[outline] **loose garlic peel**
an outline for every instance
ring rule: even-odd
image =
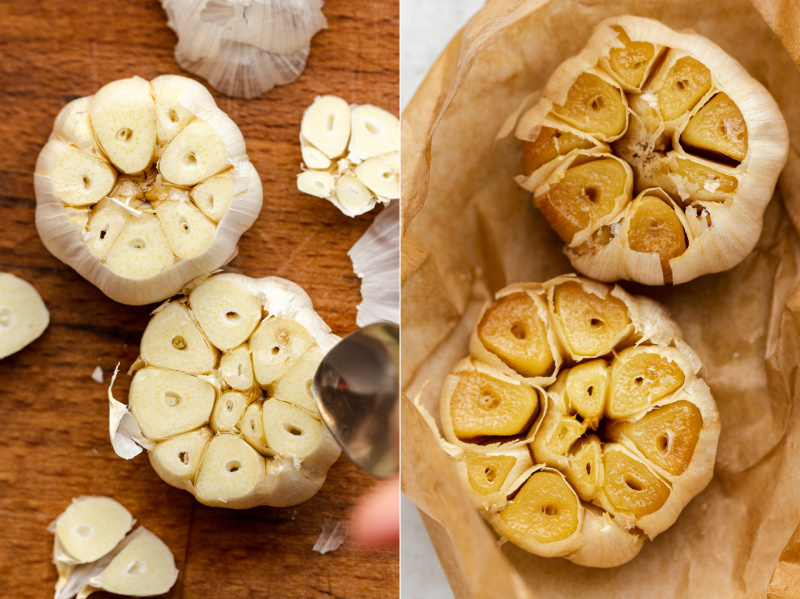
[[[176,582],[178,574],[171,551],[156,535],[141,526],[132,531],[135,522],[130,513],[120,504],[111,498],[99,496],[85,496],[73,500],[70,506],[48,528],[55,536],[53,557],[59,576],[55,589],[55,599],[85,598],[94,592],[102,590],[128,596],[154,596],[167,592]]]
[[[42,334],[49,324],[49,313],[41,297],[31,284],[9,273],[0,273],[0,360],[20,350],[35,340]]]
[[[323,0],[162,0],[162,5],[168,17],[168,25],[177,33],[178,43],[175,49],[175,59],[182,68],[206,79],[211,86],[225,95],[242,98],[257,98],[277,85],[286,85],[296,80],[305,68],[312,37],[328,25],[321,9]]]
[[[485,308],[471,338],[470,357],[459,362],[444,382],[440,404],[441,445],[454,458],[470,497],[499,534],[524,549],[541,556],[564,557],[585,566],[612,567],[631,560],[642,547],[644,536],[652,538],[672,525],[685,505],[712,479],[720,424],[717,408],[707,384],[699,377],[703,365],[681,338],[679,329],[659,304],[647,298],[631,296],[622,289],[569,275],[541,283],[524,283],[507,287]],[[549,359],[530,361],[530,356],[546,355]]]
[[[524,176],[516,177],[521,186],[534,193],[534,203],[566,244],[565,251],[576,270],[601,281],[625,279],[652,285],[686,282],[703,274],[728,270],[750,253],[760,234],[762,217],[788,153],[788,132],[783,118],[772,96],[736,62],[708,39],[692,33],[678,33],[653,20],[624,15],[601,22],[581,53],[562,63],[548,80],[539,103],[523,114],[516,126],[516,136],[523,141]]]
[[[297,185],[301,192],[328,200],[348,216],[353,217],[373,209],[377,204],[400,198],[400,126],[397,117],[378,107],[371,105],[349,105],[341,98],[329,95],[317,97],[312,105],[306,109],[301,124],[301,150],[305,169],[298,176]]]
[[[234,122],[217,107],[208,90],[196,81],[176,75],[163,75],[149,82],[138,77],[115,81],[104,86],[93,96],[77,99],[61,109],[49,140],[38,157],[34,179],[37,200],[36,225],[46,248],[115,300],[127,304],[144,304],[167,299],[190,281],[224,265],[236,255],[238,238],[251,226],[260,212],[262,197],[261,182],[247,156],[243,137]]]
[[[280,507],[294,505],[312,497],[323,484],[328,470],[340,455],[340,448],[321,421],[310,387],[319,362],[338,340],[313,309],[309,296],[298,286],[281,278],[253,279],[232,273],[222,273],[193,282],[182,295],[157,308],[142,337],[140,358],[135,364],[127,407],[114,399],[109,388],[111,441],[117,454],[129,460],[148,448],[151,465],[166,483],[191,492],[202,504],[240,509],[261,505]]]

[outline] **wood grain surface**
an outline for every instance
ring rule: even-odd
[[[172,57],[176,39],[157,0],[3,0],[0,4],[0,256],[0,268],[34,283],[51,311],[51,323],[41,339],[0,363],[0,597],[50,597],[57,575],[51,562],[52,538],[46,527],[75,497],[88,494],[110,495],[125,505],[139,522],[159,535],[174,552],[181,576],[168,597],[221,599],[258,598],[382,598],[398,596],[399,565],[397,548],[379,549],[361,547],[350,541],[326,556],[311,551],[326,518],[344,521],[357,501],[375,482],[343,457],[331,468],[326,484],[315,497],[299,506],[281,509],[263,507],[244,511],[207,508],[159,479],[143,455],[128,462],[115,455],[109,442],[106,388],[89,377],[98,364],[108,378],[118,361],[125,371],[136,358],[140,338],[153,306],[131,307],[115,303],[45,250],[34,228],[33,165],[60,108],[71,99],[91,94],[111,80],[137,75],[150,79],[165,73],[182,73]],[[299,194],[294,183],[301,160],[298,136],[302,112],[318,94],[333,93],[355,103],[375,103],[398,115],[398,0],[327,0],[324,9],[330,27],[314,37],[307,69],[296,83],[273,90],[257,100],[235,100],[215,94],[218,104],[240,127],[264,187],[264,206],[258,221],[242,238],[233,266],[249,276],[277,275],[291,279],[306,289],[319,313],[339,336],[354,330],[360,285],[346,252],[368,227],[375,214],[349,219],[326,201]],[[122,374],[114,393],[126,398],[130,378]]]

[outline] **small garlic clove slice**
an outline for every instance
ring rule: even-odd
[[[595,499],[598,490],[602,485],[602,449],[599,437],[595,435],[590,435],[579,440],[569,451],[569,460],[565,474],[569,483],[574,487],[582,501],[591,501]]]
[[[239,422],[237,427],[246,442],[262,455],[273,455],[275,452],[266,444],[264,430],[262,415],[262,403],[257,401],[247,406]]]
[[[203,85],[187,77],[172,75],[163,75],[151,80],[155,102],[157,133],[158,145],[164,146],[191,121],[195,118],[195,114],[184,104],[186,96],[193,96],[195,100],[213,102],[213,97]],[[184,102],[180,102],[183,96]]]
[[[356,176],[348,173],[338,178],[336,182],[336,198],[343,212],[349,216],[353,216],[364,213],[372,209],[376,205],[376,200],[370,191]]]
[[[225,145],[219,135],[209,123],[203,120],[195,120],[190,123],[173,138],[166,147],[159,163],[159,169],[163,178],[174,184],[184,186],[192,186],[230,167]]]
[[[138,77],[134,77],[111,82],[100,89],[93,97],[90,117],[95,136],[102,149],[117,169],[127,174],[136,174],[145,171],[153,162],[156,143],[156,126],[155,103],[151,94],[150,83]]]
[[[241,391],[248,390],[254,386],[255,382],[253,367],[248,344],[243,344],[235,348],[227,351],[221,356],[219,368],[220,376],[223,382],[233,389]]]
[[[158,441],[204,426],[208,424],[216,396],[215,389],[211,384],[187,374],[146,367],[136,373],[132,382],[129,395],[129,408],[136,420],[142,432],[147,438]]]
[[[596,146],[588,139],[579,136],[572,132],[558,130],[551,127],[541,126],[535,139],[523,141],[523,162],[525,172],[528,176],[545,164],[576,149],[583,149],[588,150]]]
[[[400,147],[400,123],[398,118],[384,109],[367,104],[355,107],[352,111],[351,118],[351,135],[348,149],[350,154],[359,161],[363,161],[371,157],[390,152],[398,151]]]
[[[616,419],[630,416],[680,388],[685,383],[685,374],[679,365],[668,357],[647,348],[632,347],[621,351],[612,363],[611,374],[612,382],[606,415]]]
[[[203,374],[211,372],[216,364],[217,353],[194,322],[186,306],[177,302],[171,302],[157,312],[148,324],[142,337],[141,348],[142,359],[149,365],[192,374]]]
[[[483,456],[479,454],[469,454],[465,460],[469,483],[475,491],[485,496],[499,491],[516,463],[517,459],[511,456]]]
[[[297,407],[274,398],[265,401],[263,405],[263,430],[267,445],[275,452],[281,455],[302,459],[313,453],[321,443],[323,423]]]
[[[250,342],[254,371],[256,379],[260,385],[267,386],[284,376],[314,344],[314,340],[305,328],[297,322],[286,318],[273,318],[264,321],[252,335]]]
[[[686,149],[695,149],[702,152],[708,152],[714,157],[718,156],[727,157],[740,163],[747,156],[748,142],[747,125],[740,110],[726,93],[718,93],[701,108],[691,119],[681,135],[681,142]]]
[[[615,444],[608,445],[603,455],[604,482],[603,490],[609,504],[616,514],[621,514],[638,518],[654,513],[662,507],[669,498],[671,490],[668,484],[663,481],[642,462],[634,458]]]
[[[652,43],[646,42],[632,41],[621,27],[617,26],[612,28],[618,33],[618,38],[623,47],[614,47],[609,52],[608,67],[617,80],[633,89],[640,88],[652,62],[656,55],[656,48]]]
[[[686,233],[679,217],[671,205],[657,197],[645,195],[632,202],[629,211],[628,242],[630,249],[637,252],[658,254],[664,274],[665,282],[671,282],[672,276],[669,261],[683,254],[687,250]]]
[[[194,203],[206,217],[217,223],[221,220],[227,211],[233,199],[235,187],[235,181],[233,176],[229,173],[224,173],[219,175],[212,177],[192,188],[190,192],[190,197]]]
[[[215,225],[190,203],[175,201],[165,201],[158,205],[156,213],[171,249],[176,256],[181,259],[188,259],[202,254],[212,245],[216,231]]]
[[[618,89],[594,74],[586,72],[579,75],[568,91],[565,104],[553,106],[553,112],[565,121],[579,130],[590,134],[594,134],[607,138],[613,138],[624,132],[627,121],[627,108],[624,94]]]
[[[259,298],[243,284],[228,279],[211,277],[192,291],[189,297],[189,304],[198,323],[210,342],[223,351],[239,346],[249,338],[261,319],[262,307]]]
[[[54,136],[65,140],[83,150],[99,155],[97,148],[97,143],[93,132],[89,115],[91,108],[93,96],[87,96],[76,99],[64,106],[56,117],[53,127]]]
[[[565,392],[565,397],[570,407],[578,413],[586,422],[596,424],[603,414],[608,396],[610,375],[607,363],[603,360],[594,360],[581,363],[568,370]]]
[[[139,280],[153,277],[174,263],[175,258],[158,220],[155,216],[146,213],[127,220],[116,239],[106,253],[105,264],[116,274],[126,278]]]
[[[327,198],[333,192],[335,184],[334,178],[330,173],[321,171],[309,170],[301,173],[297,176],[297,186],[299,191],[320,198]]]
[[[147,529],[140,527],[129,536],[123,549],[100,574],[90,580],[90,586],[116,594],[139,597],[147,597],[166,593],[176,582],[178,573],[172,552],[163,541]]]
[[[239,432],[239,424],[242,420],[249,403],[247,398],[242,393],[235,391],[225,391],[216,402],[210,418],[210,426],[216,432],[220,432],[235,433]]]
[[[367,159],[356,167],[355,172],[356,176],[370,191],[379,196],[390,199],[400,199],[400,152],[391,152]]]
[[[153,450],[149,452],[150,463],[158,475],[166,482],[175,487],[184,489],[192,485],[205,448],[213,436],[210,429],[204,427],[200,429],[177,435],[157,444]]]
[[[344,154],[350,140],[351,122],[351,113],[350,106],[342,99],[335,96],[328,95],[317,97],[305,111],[301,123],[300,135],[328,158],[333,159],[340,157]]]
[[[41,297],[33,286],[28,282],[9,273],[0,273],[0,360],[20,350],[38,338],[45,330],[49,323],[49,313]]]
[[[659,75],[657,98],[662,118],[666,121],[673,121],[694,108],[712,87],[712,76],[708,68],[696,59],[690,56],[685,56],[678,59],[670,66],[669,70],[663,78]]]
[[[318,346],[314,346],[306,352],[290,370],[273,384],[271,392],[272,396],[305,409],[313,414],[319,413],[313,395],[313,379],[317,369],[323,357],[323,353]]]
[[[134,523],[132,516],[121,504],[107,497],[88,496],[74,499],[72,503],[55,521],[55,533],[58,541],[74,560],[74,563],[89,563],[99,559],[113,550],[131,529]]]
[[[105,160],[55,139],[48,142],[48,146],[42,152],[46,154],[51,151],[58,152],[50,176],[54,193],[58,199],[70,206],[90,206],[98,202],[111,192],[116,180],[116,173]]]
[[[214,506],[223,506],[229,501],[239,499],[250,493],[264,476],[266,471],[266,465],[263,457],[244,440],[232,434],[222,433],[214,437],[206,448],[197,476],[195,487],[196,497],[204,504]]]
[[[311,145],[301,136],[301,153],[303,161],[308,168],[325,170],[331,166],[331,159],[326,156],[323,152]]]

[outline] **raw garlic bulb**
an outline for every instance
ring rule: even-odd
[[[191,284],[184,295],[159,306],[145,330],[126,407],[114,399],[109,388],[111,440],[117,454],[128,460],[147,448],[153,469],[170,485],[191,492],[202,504],[240,509],[261,505],[284,507],[306,501],[320,489],[331,465],[338,459],[341,450],[319,416],[312,393],[312,380],[321,359],[339,340],[314,311],[309,297],[301,288],[287,280],[274,277],[255,279],[226,272]]]
[[[49,323],[49,313],[41,297],[31,284],[9,273],[0,273],[0,360],[20,350],[38,338],[45,330]]]
[[[55,535],[53,557],[59,576],[55,589],[55,599],[85,598],[94,592],[102,590],[122,595],[141,597],[160,595],[167,592],[176,582],[178,573],[172,552],[156,535],[142,527],[130,532],[135,522],[130,513],[120,504],[111,498],[99,496],[85,496],[73,500],[70,506],[50,525],[49,530]]]
[[[312,105],[305,110],[301,125],[300,141],[305,170],[298,175],[297,185],[301,192],[328,200],[348,216],[353,217],[373,209],[377,203],[386,203],[400,197],[400,128],[399,119],[387,111],[372,105],[349,105],[341,98],[329,95],[317,97]]]
[[[646,535],[652,539],[673,524],[686,504],[712,479],[720,424],[716,406],[708,386],[699,376],[702,365],[694,352],[683,341],[678,328],[661,305],[647,298],[630,296],[623,289],[568,275],[545,282],[516,284],[502,290],[484,310],[470,340],[470,357],[459,362],[444,383],[440,405],[442,445],[455,459],[469,495],[497,533],[531,553],[547,557],[563,557],[585,566],[612,568],[637,556]]]
[[[768,91],[716,45],[696,33],[678,33],[654,20],[625,16],[602,21],[580,54],[562,63],[551,76],[537,105],[526,112],[517,123],[516,136],[523,141],[523,158],[526,175],[517,177],[518,184],[534,193],[534,203],[566,244],[565,252],[576,269],[602,282],[626,279],[652,285],[686,282],[704,274],[727,270],[742,261],[752,250],[760,235],[763,214],[788,155],[788,132],[780,110]]]
[[[276,86],[289,84],[296,80],[305,68],[310,49],[311,37],[328,26],[322,10],[323,0],[160,0],[168,18],[168,26],[174,30],[179,40],[175,50],[175,59],[182,68],[207,80],[212,87],[225,95],[243,98],[256,98]]]
[[[36,221],[38,232],[48,250],[116,301],[127,304],[145,304],[167,299],[190,281],[226,264],[236,255],[238,240],[259,215],[262,201],[261,181],[245,152],[245,142],[236,124],[217,107],[212,96],[200,83],[178,75],[163,75],[150,82],[137,77],[115,81],[104,86],[93,96],[77,99],[63,108],[56,119],[52,134],[37,159],[34,180],[37,200]]]

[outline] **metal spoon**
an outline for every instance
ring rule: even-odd
[[[379,323],[364,327],[346,336],[324,357],[317,370],[313,382],[313,393],[321,417],[345,452],[356,465],[376,477],[384,478],[397,474],[399,467],[399,326],[388,323]]]

